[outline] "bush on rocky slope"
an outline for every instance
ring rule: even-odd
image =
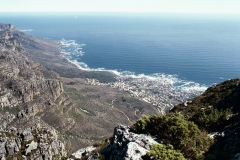
[[[209,148],[212,143],[212,140],[208,137],[206,133],[200,131],[196,124],[185,119],[181,114],[177,113],[174,114],[170,116],[155,116],[145,117],[137,121],[133,128],[138,133],[151,134],[149,135],[155,136],[162,141],[162,143],[167,145],[169,144],[173,145],[174,148],[181,151],[185,158],[197,159],[201,159],[204,157],[202,153],[204,153]]]

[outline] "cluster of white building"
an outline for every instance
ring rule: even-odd
[[[106,85],[120,90],[129,92],[132,96],[151,104],[156,107],[157,107],[158,110],[164,114],[170,110],[174,105],[185,101],[198,95],[201,94],[201,91],[193,90],[181,90],[176,88],[166,81],[158,79],[151,79],[144,77],[140,78],[122,77],[118,77],[116,82],[112,83],[105,84],[101,83],[96,80],[88,79],[85,81],[89,84],[94,85]]]

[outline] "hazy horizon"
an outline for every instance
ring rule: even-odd
[[[107,13],[114,12],[122,12],[145,13],[190,13],[213,14],[240,14],[240,1],[236,0],[227,1],[221,0],[211,0],[207,1],[195,0],[196,1],[188,0],[184,0],[180,1],[176,0],[148,0],[150,1],[133,0],[129,1],[125,0],[120,1],[112,0],[111,1],[105,0],[87,0],[89,1],[83,0],[51,0],[47,1],[33,0],[22,0],[20,4],[18,0],[9,0],[7,1],[0,1],[0,11],[3,12],[64,12],[109,12]]]

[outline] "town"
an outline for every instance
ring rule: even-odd
[[[158,111],[164,114],[168,113],[173,107],[175,105],[179,103],[185,102],[184,104],[186,105],[187,100],[192,98],[202,93],[204,91],[195,89],[190,89],[188,90],[173,86],[172,83],[166,80],[162,79],[152,79],[145,77],[135,78],[126,76],[124,77],[117,77],[117,81],[113,83],[100,83],[98,80],[94,79],[86,79],[86,83],[92,85],[106,85],[110,87],[118,89],[122,91],[125,91],[131,94],[131,96],[135,97],[146,102],[151,104],[156,107]]]

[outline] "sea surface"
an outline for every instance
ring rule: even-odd
[[[66,57],[83,69],[90,70],[110,70],[122,76],[127,75],[138,77],[142,76],[174,80],[174,85],[185,85],[191,87],[199,87],[199,89],[203,89],[213,84],[221,82],[228,79],[240,77],[240,16],[232,15],[210,15],[188,14],[160,14],[128,13],[98,13],[44,14],[36,13],[32,14],[6,13],[0,14],[0,23],[10,23],[25,33],[42,38],[57,40],[62,43],[62,49]]]

